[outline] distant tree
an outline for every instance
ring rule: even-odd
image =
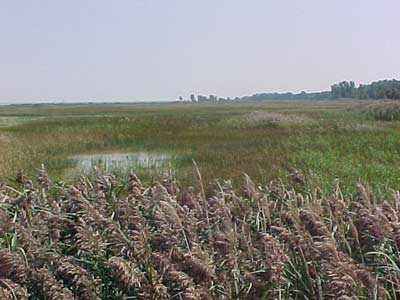
[[[209,101],[217,101],[217,96],[213,95],[209,95]]]
[[[400,99],[400,81],[396,80],[383,80],[381,81],[373,82],[368,85],[360,84],[358,89],[353,81],[349,82],[343,81],[338,84],[331,85],[331,94],[332,98],[342,98],[377,99]]]
[[[349,92],[348,97],[352,98],[356,98],[357,96],[357,91],[354,81],[350,81],[349,88]]]
[[[203,102],[208,100],[208,98],[207,97],[202,95],[198,95],[197,99],[199,103],[200,102]]]
[[[289,92],[287,93],[259,93],[248,96],[236,97],[232,100],[238,101],[243,100],[261,101],[266,100],[302,100],[306,99],[310,100],[327,99],[349,98],[362,99],[400,99],[400,80],[392,80],[385,80],[374,82],[370,84],[360,84],[358,88],[354,82],[355,81],[344,81],[331,85],[330,91],[325,91],[310,93],[303,91],[299,93],[295,94]],[[211,101],[215,100],[213,95],[210,96],[207,100]],[[229,96],[227,99],[230,100]]]
[[[331,92],[332,98],[336,99],[339,98],[352,98],[356,97],[357,92],[354,81],[346,82],[348,81],[342,81],[341,83],[335,84],[331,86]]]
[[[345,98],[349,96],[348,95],[350,90],[350,85],[347,81],[343,81],[339,83],[340,91],[340,96],[341,98]]]
[[[179,96],[179,101],[182,102],[183,101],[183,97],[181,96]]]
[[[331,86],[331,90],[332,98],[336,99],[341,97],[341,95],[340,86],[337,84],[335,84]]]
[[[360,84],[357,90],[357,98],[362,99],[367,99],[369,98],[368,91],[368,86],[366,85]]]
[[[190,97],[191,102],[196,102],[196,96],[193,94],[191,94]]]

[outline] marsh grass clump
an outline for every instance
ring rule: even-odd
[[[400,102],[398,101],[393,100],[391,101],[384,101],[377,103],[369,105],[364,109],[367,116],[375,120],[384,121],[399,121],[400,119]]]
[[[154,184],[145,186],[135,174],[130,174],[127,181],[98,172],[93,180],[82,177],[72,186],[51,182],[43,165],[36,180],[30,180],[20,173],[13,185],[0,185],[0,299],[154,299],[210,300],[291,299],[398,299],[400,287],[400,258],[398,250],[400,239],[400,199],[398,191],[392,197],[378,201],[365,186],[359,185],[352,198],[343,196],[339,186],[329,195],[317,190],[301,194],[279,183],[271,183],[265,186],[255,184],[246,176],[243,190],[239,191],[228,181],[216,183],[213,192],[206,194],[202,188],[180,191],[172,172]]]

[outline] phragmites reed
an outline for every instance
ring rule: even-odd
[[[206,193],[202,181],[198,188],[181,189],[171,171],[158,182],[146,187],[134,173],[129,174],[127,184],[110,174],[102,174],[98,169],[94,179],[82,177],[73,185],[52,184],[43,166],[38,171],[37,180],[30,180],[20,172],[14,185],[0,184],[0,299],[81,300],[104,299],[183,300],[322,299],[400,299],[400,210],[400,192],[394,192],[392,198],[377,200],[365,186],[359,185],[354,195],[343,195],[338,184],[331,195],[325,195],[319,190],[302,193],[295,190],[306,182],[297,172],[294,188],[287,188],[281,183],[270,183],[266,186],[254,184],[246,174],[243,189],[235,189],[230,181],[217,182],[210,186],[216,190]],[[199,181],[201,177],[197,168]]]
[[[47,172],[43,164],[42,164],[41,168],[37,170],[37,181],[39,185],[46,189],[48,189],[51,183],[48,176]]]
[[[144,190],[140,180],[134,173],[130,173],[128,179],[128,184],[127,191],[130,198],[140,198]]]
[[[27,292],[26,288],[25,288],[14,282],[12,280],[0,278],[0,299],[3,300],[28,300],[29,295]]]
[[[56,280],[54,276],[50,271],[45,268],[40,269],[32,271],[30,280],[37,288],[39,295],[46,299],[51,300],[56,300],[60,299],[67,300],[73,300],[74,298],[73,293],[67,288],[63,287],[62,283]]]
[[[80,299],[84,300],[97,299],[97,294],[98,284],[91,274],[84,268],[71,262],[72,258],[68,257],[63,257],[53,261],[56,266],[54,273],[57,277],[62,279],[67,285],[71,287],[75,294]]]
[[[25,280],[27,275],[27,267],[24,260],[18,253],[14,252],[4,249],[0,250],[0,278],[10,279],[16,282],[21,282]]]
[[[115,285],[123,289],[128,291],[134,287],[139,288],[141,287],[141,283],[144,279],[144,276],[132,262],[127,261],[120,257],[109,257],[108,263],[111,269],[113,277],[115,280]]]
[[[263,237],[264,242],[265,262],[266,268],[265,266],[266,275],[265,280],[274,284],[280,283],[282,273],[283,273],[285,265],[288,259],[284,247],[272,236],[268,234]]]

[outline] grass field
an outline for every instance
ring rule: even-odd
[[[73,105],[13,106],[1,107],[0,130],[2,183],[0,189],[0,299],[11,300],[84,300],[95,299],[170,300],[337,299],[400,299],[400,196],[399,189],[400,103],[384,101],[344,101],[128,105]]]
[[[138,165],[129,166],[146,181],[151,181],[170,165],[177,172],[179,182],[184,186],[191,185],[195,176],[192,159],[197,162],[206,185],[215,179],[232,179],[234,184],[242,183],[243,173],[248,173],[256,182],[266,182],[281,178],[285,183],[294,167],[305,174],[309,183],[328,189],[333,186],[336,178],[340,180],[344,190],[351,188],[359,181],[368,183],[376,193],[384,193],[389,188],[400,189],[400,122],[392,117],[387,120],[371,101],[342,100],[342,101],[209,103],[199,104],[149,104],[29,105],[0,107],[0,140],[1,178],[14,177],[19,168],[32,175],[43,162],[53,179],[58,180],[73,177],[77,163],[70,159],[79,155],[129,153],[161,154],[170,157],[162,167],[148,169]],[[379,111],[378,117],[374,117],[373,111]]]

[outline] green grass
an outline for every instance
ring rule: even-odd
[[[68,157],[72,155],[96,153],[148,151],[172,154],[176,157],[172,162],[172,167],[177,170],[181,185],[191,184],[195,175],[192,159],[198,164],[206,184],[216,179],[231,179],[237,184],[242,182],[243,173],[247,173],[256,181],[264,183],[281,178],[287,180],[290,168],[294,167],[302,170],[310,180],[328,190],[336,178],[340,179],[344,188],[351,188],[359,181],[367,182],[376,192],[386,192],[388,187],[400,189],[400,121],[386,122],[372,119],[362,111],[372,102],[358,101],[304,101],[282,102],[258,102],[187,104],[159,104],[39,105],[10,106],[2,107],[0,113],[0,140],[3,146],[0,152],[2,178],[11,177],[21,168],[31,174],[43,162],[53,179],[62,179],[69,162]],[[135,170],[150,181],[158,175],[139,168]],[[266,115],[265,119],[249,120],[246,116],[255,112]],[[268,114],[283,116],[282,120],[270,120]]]

